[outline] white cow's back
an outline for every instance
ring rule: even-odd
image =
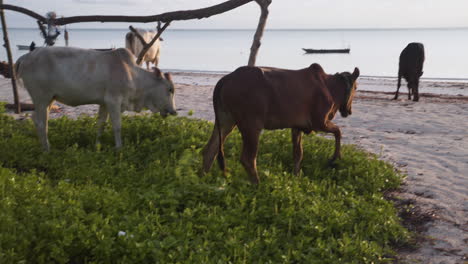
[[[134,56],[125,49],[118,49],[111,51],[99,51],[75,48],[61,47],[49,47],[47,48],[39,48],[19,58],[17,62],[17,72],[18,78],[22,79],[25,87],[33,98],[48,97],[51,93],[56,100],[72,106],[83,104],[101,103],[106,93],[113,92],[108,89],[116,89],[115,93],[122,93],[122,90],[128,90],[133,73],[133,68],[135,67]]]

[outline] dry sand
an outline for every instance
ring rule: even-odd
[[[432,82],[422,82],[420,91],[424,93],[432,88],[446,89],[451,96],[435,96],[428,94],[423,94],[419,102],[406,101],[406,94],[401,95],[398,101],[390,100],[393,95],[382,92],[358,92],[353,105],[353,115],[345,119],[338,116],[334,121],[342,128],[344,143],[355,144],[365,150],[377,154],[382,159],[392,163],[401,171],[408,174],[401,192],[392,195],[402,199],[401,204],[409,204],[413,206],[406,215],[415,229],[422,233],[418,249],[411,251],[402,251],[400,256],[405,263],[467,263],[468,253],[468,96],[458,96],[454,88],[464,92],[468,91],[468,83]],[[192,117],[213,121],[214,117],[212,107],[212,93],[214,85],[222,75],[201,73],[174,73],[174,79],[177,84],[176,101],[180,115],[187,115],[189,111],[193,111]],[[396,87],[396,81],[391,79],[360,78],[360,90],[370,89],[379,90]],[[50,114],[53,118],[65,115],[76,117],[81,114],[97,114],[97,106],[83,106],[74,108],[60,105],[60,109]],[[9,80],[0,78],[0,101],[13,102]],[[22,102],[29,102],[29,96],[23,90],[21,94]],[[406,93],[406,87],[402,87],[400,91]],[[16,118],[24,118],[24,113]]]

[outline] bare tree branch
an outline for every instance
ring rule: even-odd
[[[47,37],[47,33],[43,24],[44,23],[40,23],[42,22],[38,20],[37,21],[38,26],[43,38],[45,39]]]
[[[137,37],[139,39],[143,46],[146,46],[147,44],[145,40],[141,35],[134,27],[130,25],[129,28]]]
[[[267,7],[271,4],[272,0],[255,0],[259,5],[261,9],[261,14],[257,28],[251,48],[251,51],[248,62],[248,66],[254,66],[255,64],[258,51],[261,45],[261,41],[268,16],[269,12]]]
[[[35,12],[25,8],[13,5],[5,4],[4,6],[3,2],[0,7],[0,9],[15,11],[21,13],[22,13],[42,22],[43,23],[47,23],[47,19],[43,16],[39,15],[41,14],[35,13]]]
[[[162,25],[161,21],[158,21],[157,24],[157,31],[159,32],[161,29],[161,23]]]
[[[161,21],[158,21],[157,24],[157,31],[159,32],[161,29],[161,23],[162,25]],[[159,41],[164,41],[162,37],[158,38],[161,40]]]
[[[208,17],[226,12],[246,4],[254,0],[229,0],[210,7],[191,10],[169,12],[157,15],[149,16],[102,16],[98,15],[88,16],[78,16],[58,18],[50,20],[56,26],[83,22],[130,22],[147,23],[159,21],[164,22],[168,22],[176,20],[186,20],[208,18]],[[1,9],[14,11],[22,13],[32,17],[46,24],[48,19],[30,10],[20,7],[6,4],[0,6]]]
[[[16,114],[21,112],[21,106],[19,102],[19,97],[16,82],[16,77],[15,68],[13,60],[11,51],[10,44],[8,37],[6,21],[4,13],[4,10],[0,10],[0,16],[2,27],[4,42],[5,42],[4,46],[6,50],[8,59],[9,67],[9,73],[11,77],[11,80],[14,98],[15,110]],[[3,4],[3,0],[0,0],[0,4]]]
[[[268,6],[271,4],[272,0],[229,0],[222,3],[208,7],[199,9],[179,11],[169,12],[157,15],[149,16],[102,16],[98,15],[92,16],[78,16],[57,18],[49,20],[42,16],[28,9],[12,5],[0,5],[0,9],[10,10],[22,13],[30,16],[43,23],[53,24],[58,26],[61,25],[84,22],[136,22],[140,23],[161,22],[165,22],[166,23],[151,42],[151,46],[156,41],[171,21],[176,21],[207,18],[211,16],[226,12],[241,6],[253,1],[260,5],[261,10],[261,14],[252,45],[248,65],[254,65],[256,60],[257,53],[261,43],[260,41],[262,37],[268,16]],[[142,52],[140,54],[138,60],[140,61],[150,46],[146,45]],[[139,36],[140,41],[143,39]]]
[[[161,29],[160,31],[158,28],[158,32],[148,44],[146,44],[140,53],[136,62],[139,65],[142,61],[144,56],[149,49],[161,35],[164,31],[170,24],[170,22],[166,22]]]

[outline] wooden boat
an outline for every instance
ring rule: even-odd
[[[30,49],[30,45],[15,45],[17,46],[19,50],[29,50]]]
[[[36,46],[36,45],[34,41],[32,41],[30,45],[17,45],[18,49],[21,50],[29,50],[27,51],[34,50]]]
[[[30,45],[15,45],[17,46],[19,50],[30,50]],[[116,49],[114,48],[97,48],[99,49],[95,49],[93,50],[100,51],[110,51]]]
[[[314,53],[319,54],[336,53],[350,53],[350,48],[342,49],[309,49],[303,48],[303,49],[306,53],[310,53],[310,54]]]
[[[99,49],[94,49],[92,50],[101,51],[111,51],[115,49],[116,48],[97,48]]]

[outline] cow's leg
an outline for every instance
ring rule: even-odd
[[[292,139],[293,149],[294,169],[294,174],[297,175],[299,174],[303,157],[302,138],[302,131],[301,131],[297,129],[292,129]]]
[[[341,131],[337,125],[330,121],[328,121],[325,126],[324,131],[324,132],[333,133],[335,137],[335,151],[333,156],[330,162],[332,164],[338,159],[341,157],[340,147],[341,135]]]
[[[230,119],[222,118],[223,122],[216,122],[210,139],[207,144],[203,150],[203,170],[206,174],[210,170],[213,162],[218,154],[218,160],[220,164],[221,169],[225,172],[224,153],[223,147],[226,139],[235,126],[235,122]],[[217,129],[219,125],[219,130]]]
[[[160,49],[158,49],[155,57],[153,62],[156,68],[157,67],[158,67],[160,56]]]
[[[100,105],[99,108],[97,126],[97,131],[96,146],[100,145],[100,138],[103,132],[105,124],[108,118],[108,113],[106,108],[105,105]]]
[[[120,104],[115,102],[112,106],[108,105],[106,107],[108,110],[110,118],[112,125],[114,136],[116,149],[120,149],[122,147],[121,130],[121,113]]]
[[[150,62],[148,61],[146,61],[147,70],[150,70]]]
[[[413,91],[413,101],[419,101],[419,90],[418,92],[419,88],[419,84],[418,84],[414,86]]]
[[[412,90],[412,89],[409,84],[409,82],[407,88],[408,86],[408,100],[411,100]]]
[[[33,114],[32,118],[35,124],[39,139],[43,148],[45,151],[49,151],[50,147],[48,139],[48,123],[49,111],[50,101],[49,104],[45,103],[38,103],[34,103],[35,110]]]
[[[397,89],[396,94],[395,92],[395,97],[392,99],[396,100],[398,99],[399,91],[399,90],[401,86],[401,79],[402,77],[400,73],[398,73]]]
[[[257,171],[256,160],[258,150],[259,138],[262,129],[259,129],[254,126],[248,126],[242,127],[239,125],[239,129],[241,133],[243,142],[241,158],[241,162],[244,167],[249,175],[250,175],[250,179],[252,183],[257,184],[259,183],[259,179]]]

